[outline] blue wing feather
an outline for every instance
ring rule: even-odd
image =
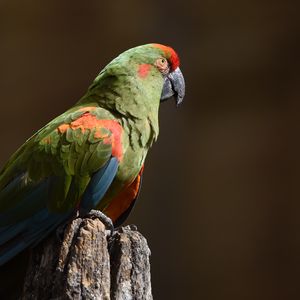
[[[12,208],[0,214],[1,219],[0,236],[0,265],[2,265],[23,250],[46,237],[49,232],[56,227],[70,216],[72,212],[70,211],[63,213],[55,213],[49,212],[45,205],[48,194],[47,195],[48,188],[52,181],[56,177],[51,177],[45,179],[37,185],[28,190],[21,202],[17,204]],[[14,215],[20,210],[22,211],[26,206],[34,206],[39,200],[40,204],[44,204],[44,208],[35,207],[36,212],[33,211],[33,215],[25,217],[25,219],[19,219],[14,223],[12,223]],[[17,179],[12,182],[17,187],[19,187],[20,183]],[[0,191],[0,199],[2,195]],[[11,185],[9,188],[12,189]]]
[[[97,206],[107,191],[113,180],[117,172],[118,166],[118,160],[113,156],[102,168],[93,175],[83,195],[82,200],[80,205],[81,213],[85,214],[86,213]]]
[[[46,208],[42,213],[47,214],[47,218],[42,223],[34,221],[34,218],[22,222],[22,231],[17,233],[12,240],[8,241],[7,245],[4,244],[0,249],[0,266],[2,265],[22,251],[30,246],[34,246],[43,239],[54,229],[61,223],[69,217],[69,215],[63,215],[53,214],[46,212]],[[18,227],[18,223],[16,226]],[[40,214],[41,212],[37,213]],[[12,231],[9,232],[12,233]]]
[[[22,200],[12,208],[1,212],[0,217],[0,266],[2,265],[22,251],[27,248],[35,245],[43,239],[52,231],[62,223],[72,216],[73,210],[62,213],[55,213],[48,210],[46,205],[49,195],[49,189],[58,179],[54,176],[45,179],[26,191]],[[82,200],[80,205],[81,213],[86,213],[90,210],[96,207],[103,197],[111,184],[117,172],[118,166],[118,160],[112,157],[104,166],[93,175],[82,197]],[[22,177],[21,175],[10,183],[8,187],[0,192],[0,198],[9,196],[8,190],[15,192],[16,188],[20,189],[20,181]],[[13,223],[15,214],[30,206],[34,206],[33,213],[22,219],[19,219]],[[37,202],[40,205],[36,206]]]
[[[11,225],[3,227],[0,230],[0,246],[8,242],[12,238],[16,236],[23,231],[26,225],[27,221],[28,220],[21,222],[20,222],[15,225]]]

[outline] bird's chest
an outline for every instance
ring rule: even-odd
[[[145,120],[141,120],[138,122],[134,122],[128,121],[123,124],[124,132],[122,138],[123,156],[120,162],[117,178],[122,181],[129,182],[135,179],[143,165],[146,156],[149,148],[152,144],[155,138],[155,134],[150,124],[147,119]]]
[[[122,156],[120,159],[117,173],[112,183],[103,200],[101,201],[99,209],[103,210],[125,189],[136,179],[142,168],[149,148],[156,137],[152,128],[147,121],[142,121],[138,123],[132,124],[127,121],[127,123],[123,124],[124,131],[122,135],[121,141],[122,145]]]
[[[117,199],[122,192],[127,189],[127,187],[131,185],[134,181],[138,175],[143,165],[146,154],[146,151],[133,151],[132,149],[128,149],[124,154],[123,158],[118,167],[117,173],[110,187],[106,193],[104,197],[100,202],[98,209],[105,211],[110,204]],[[118,199],[122,202],[126,201],[129,203],[134,199]],[[117,206],[123,205],[120,202]]]
[[[121,160],[116,178],[120,181],[126,183],[132,182],[136,177],[140,171],[144,163],[149,147],[151,143],[150,141],[151,137],[151,131],[149,127],[145,126],[144,128],[136,129],[130,131],[130,134],[124,135],[122,142],[123,142],[124,152],[122,160]]]

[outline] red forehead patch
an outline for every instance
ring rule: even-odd
[[[171,69],[174,70],[178,67],[179,67],[180,63],[179,57],[178,55],[173,48],[160,44],[153,44],[154,47],[158,48],[164,52],[171,65]]]

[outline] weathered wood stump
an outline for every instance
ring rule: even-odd
[[[62,230],[61,239],[58,234],[54,234],[34,249],[31,256],[21,299],[26,300],[39,299],[111,299],[121,300],[132,299],[145,300],[152,299],[150,272],[150,251],[145,238],[132,226],[123,227],[114,232],[112,236],[100,220],[87,218],[76,218]]]

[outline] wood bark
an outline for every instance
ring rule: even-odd
[[[138,232],[134,226],[121,227],[111,235],[110,231],[105,229],[104,225],[99,219],[83,218],[77,218],[68,224],[60,227],[58,231],[48,238],[42,243],[33,249],[23,287],[22,300],[43,299],[53,299],[57,300],[72,299],[84,299],[125,300],[129,299],[148,300],[152,299],[150,271],[150,251],[145,238]]]

